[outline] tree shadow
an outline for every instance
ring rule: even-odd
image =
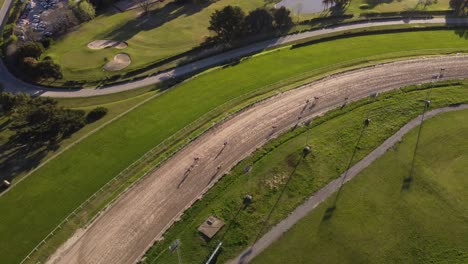
[[[18,147],[8,142],[1,148],[2,152],[7,153],[3,155],[0,159],[1,164],[0,167],[0,179],[3,183],[3,180],[7,180],[11,182],[15,177],[31,170],[35,168],[40,164],[50,151],[53,151],[57,149],[57,145],[41,145],[22,147]]]
[[[369,9],[375,8],[377,6],[381,4],[388,4],[393,2],[396,0],[366,0],[365,2],[369,7]]]
[[[449,2],[450,8],[454,10],[454,15],[459,16],[466,16],[468,12],[468,0],[450,0]]]
[[[33,144],[21,145],[18,144],[14,135],[9,137],[8,141],[1,145],[0,146],[0,183],[4,180],[12,182],[17,176],[30,171],[40,165],[49,152],[53,152],[58,150],[59,146],[58,141],[37,142]],[[4,131],[7,127],[4,123],[0,131]],[[4,191],[8,188],[2,188],[0,192]]]
[[[310,19],[309,21],[305,21],[305,24],[308,24],[312,26],[320,28],[327,27],[338,24],[342,23],[344,20],[352,18],[355,15],[351,14],[346,14],[346,10],[348,9],[349,4],[348,4],[344,6],[334,6],[326,9],[321,12],[320,13],[318,17]]]
[[[142,31],[148,31],[161,26],[169,22],[182,16],[190,16],[199,12],[211,4],[208,1],[207,3],[193,4],[179,5],[174,3],[170,3],[158,9],[153,10],[135,19],[122,24],[106,34],[104,38],[123,41],[130,39]]]
[[[454,30],[454,34],[460,37],[460,38],[467,39],[468,39],[468,28],[464,27],[460,27],[455,29]]]

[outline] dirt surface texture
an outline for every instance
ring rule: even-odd
[[[315,193],[305,202],[297,208],[283,220],[274,227],[250,247],[243,252],[237,257],[229,261],[228,264],[245,264],[258,255],[291,228],[300,220],[306,216],[316,208],[320,204],[337,192],[344,182],[345,183],[351,180],[385,153],[403,138],[403,136],[414,128],[421,124],[421,121],[426,120],[436,115],[443,113],[468,109],[468,104],[446,107],[433,110],[425,113],[424,118],[420,115],[409,122],[372,152],[345,172],[338,178],[332,181],[324,187]]]
[[[90,42],[87,46],[88,48],[96,50],[108,48],[124,49],[128,47],[128,45],[127,43],[122,41],[108,40],[97,40]]]
[[[198,199],[223,175],[239,162],[276,135],[308,119],[349,102],[367,97],[372,93],[386,91],[413,84],[432,82],[434,74],[439,74],[442,67],[446,70],[442,79],[459,79],[468,77],[468,56],[441,56],[389,63],[333,75],[326,78],[287,92],[278,94],[243,111],[211,129],[195,140],[127,191],[82,232],[73,238],[74,242],[62,247],[49,259],[49,263],[136,263],[155,240],[162,239],[163,233]]]
[[[120,53],[116,55],[115,55],[112,61],[107,62],[103,67],[104,70],[109,71],[118,71],[123,69],[127,67],[131,64],[131,59],[129,55],[125,53]]]

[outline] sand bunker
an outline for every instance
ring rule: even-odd
[[[129,55],[125,53],[120,53],[115,56],[114,57],[112,61],[110,61],[104,65],[103,69],[107,71],[117,71],[121,70],[125,68],[131,64],[131,59]]]
[[[89,43],[88,43],[87,47],[91,49],[102,49],[111,47],[119,49],[123,49],[129,46],[128,45],[127,43],[122,41],[106,40],[96,40]]]

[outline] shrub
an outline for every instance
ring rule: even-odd
[[[18,37],[16,35],[12,34],[9,39],[11,42],[17,42],[18,41]]]
[[[58,79],[62,79],[63,77],[60,65],[56,64],[52,59],[47,59],[40,62],[37,67],[38,68],[38,72],[41,78],[47,79],[49,78]]]
[[[40,41],[45,49],[49,48],[52,42],[52,38],[48,37],[45,38]]]
[[[75,14],[81,22],[83,22],[91,20],[95,17],[96,14],[94,6],[86,0],[82,1],[80,1],[77,6],[73,9],[75,13]]]
[[[22,70],[25,75],[32,79],[36,79],[38,77],[37,72],[38,61],[35,58],[31,57],[24,57],[20,64],[21,71]]]
[[[106,115],[108,111],[108,109],[103,107],[97,107],[89,112],[86,117],[87,122],[90,123],[94,122],[100,119]]]
[[[365,10],[370,8],[368,4],[362,4],[360,6],[359,4],[359,8],[362,10]]]
[[[37,42],[29,42],[19,48],[18,53],[19,58],[22,59],[26,57],[39,58],[44,51],[44,48],[42,44]]]

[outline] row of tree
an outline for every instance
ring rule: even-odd
[[[15,95],[10,93],[0,92],[0,108],[10,119],[9,129],[15,132],[10,141],[16,144],[24,144],[31,148],[50,143],[54,144],[77,131],[87,124],[95,121],[103,117],[107,112],[107,108],[99,107],[91,111],[87,114],[82,110],[78,110],[68,109],[58,106],[57,101],[51,98],[34,97],[24,94],[19,94]]]
[[[65,109],[57,105],[57,101],[49,98],[33,98],[25,94],[15,95],[8,93],[0,93],[0,105],[10,118],[10,124],[9,129],[16,133],[9,139],[16,144],[24,144],[31,148],[48,143],[54,143],[65,137],[69,136],[81,128],[85,125],[85,112],[81,110],[77,110]]]
[[[289,10],[283,7],[269,10],[263,8],[259,8],[251,11],[247,16],[240,7],[234,6],[227,6],[220,10],[217,10],[211,15],[210,20],[209,30],[216,32],[215,41],[223,43],[228,43],[241,37],[247,35],[251,35],[268,32],[288,27],[292,25],[292,21]]]
[[[19,48],[17,54],[18,64],[23,73],[27,76],[33,80],[44,79],[59,79],[63,78],[60,65],[56,64],[50,57],[46,57],[41,61],[38,60],[42,54],[45,50],[42,43],[36,42],[28,42]]]

